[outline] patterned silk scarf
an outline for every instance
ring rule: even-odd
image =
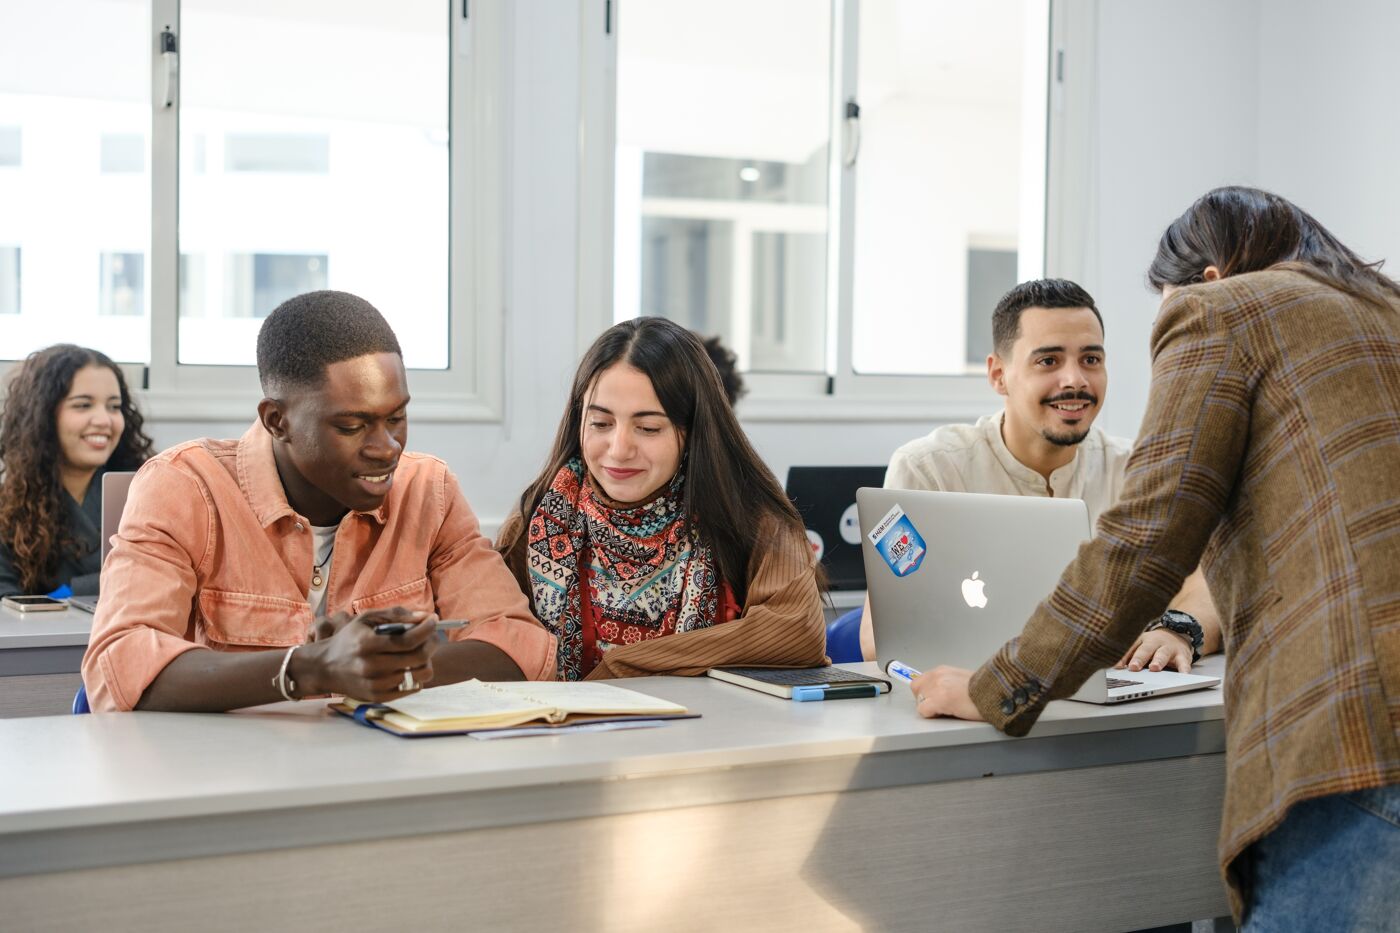
[[[719,610],[720,586],[712,550],[698,539],[682,511],[683,474],[679,472],[657,498],[635,506],[621,507],[611,504],[586,477],[582,462],[574,459],[560,470],[531,518],[528,530],[528,566],[536,615],[559,640],[557,675],[560,680],[578,680],[587,676],[608,648],[712,626]],[[584,612],[583,600],[586,595],[592,612]]]

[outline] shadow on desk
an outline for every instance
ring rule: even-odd
[[[936,760],[913,753],[867,757],[852,778],[852,786],[878,788],[834,796],[828,819],[801,872],[804,882],[842,914],[868,930],[1122,931],[1140,929],[1229,913],[1216,865],[1216,844],[1223,798],[1224,754],[1139,759],[1146,734],[1177,727],[1157,727],[1042,739],[1031,738],[964,748],[962,773],[935,774]]]

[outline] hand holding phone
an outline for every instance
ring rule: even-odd
[[[424,623],[435,618],[431,611],[413,611],[400,607],[370,610],[353,616],[338,614],[317,630],[317,637],[300,648],[292,659],[299,669],[293,674],[301,690],[314,694],[336,693],[376,702],[413,692],[432,681],[431,657],[438,644],[433,625]]]

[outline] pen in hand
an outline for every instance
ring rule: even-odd
[[[373,632],[377,635],[400,635],[405,633],[418,623],[390,622],[376,624]],[[441,632],[465,627],[469,623],[465,620],[439,620],[436,624],[436,630]]]

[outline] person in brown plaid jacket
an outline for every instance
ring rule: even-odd
[[[1209,191],[1165,231],[1147,279],[1164,297],[1152,334],[1153,373],[1147,409],[1120,499],[1021,633],[975,673],[946,667],[927,672],[913,682],[921,715],[984,719],[1010,735],[1026,735],[1049,700],[1071,695],[1093,671],[1111,665],[1138,634],[1141,619],[1157,616],[1199,559],[1220,612],[1226,653],[1227,786],[1218,851],[1234,914],[1247,931],[1395,929],[1400,906],[1400,286],[1352,252],[1305,212],[1283,198],[1255,189],[1232,187]]]

